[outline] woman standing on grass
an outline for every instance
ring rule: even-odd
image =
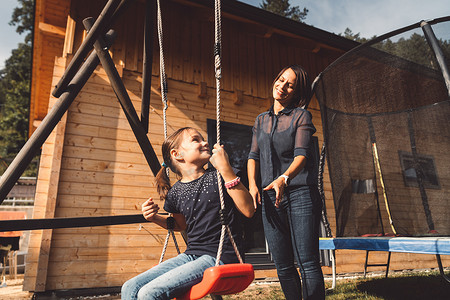
[[[275,79],[272,89],[274,102],[271,108],[257,117],[253,129],[252,143],[248,161],[249,190],[255,202],[263,205],[262,213],[265,235],[275,264],[282,289],[287,299],[312,299],[324,299],[324,281],[319,259],[319,225],[322,206],[317,186],[317,164],[312,158],[312,136],[316,130],[312,123],[312,114],[303,108],[309,103],[311,96],[311,86],[306,71],[298,65],[292,65],[283,69]],[[261,178],[262,198],[257,185],[257,178]],[[301,274],[302,284],[294,261],[295,257]]]

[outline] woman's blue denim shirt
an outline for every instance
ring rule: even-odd
[[[296,177],[292,178],[289,186],[293,187],[303,185],[316,185],[318,173],[317,168],[317,163],[312,157],[312,135],[317,131],[312,123],[312,116],[310,112],[301,108],[285,108],[276,115],[274,115],[273,106],[268,111],[260,114],[256,119],[253,129],[252,141],[250,151],[248,158],[258,161],[260,165],[261,183],[263,188],[268,185],[275,179],[285,172],[293,161],[295,157],[301,155],[307,158],[306,165]]]

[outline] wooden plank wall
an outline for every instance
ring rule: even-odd
[[[40,160],[39,173],[36,188],[35,201],[33,211],[33,219],[44,218],[51,218],[55,217],[56,204],[58,195],[58,188],[60,176],[64,137],[67,119],[67,114],[65,114],[48,138],[43,146]],[[36,230],[31,232],[26,259],[24,290],[37,291],[44,291],[46,286],[46,282],[50,248],[51,248],[53,230]],[[66,59],[58,59],[55,63],[53,82],[57,82],[62,75],[66,66]],[[58,100],[51,97],[50,106]]]
[[[67,17],[69,10],[69,0],[36,0],[35,22],[34,31],[33,65],[32,74],[30,111],[29,134],[30,136],[40,123],[47,113],[50,94],[51,90],[52,76],[55,57],[62,55],[65,29]]]
[[[140,204],[150,196],[156,196],[154,179],[116,98],[103,69],[99,67],[69,109],[64,130],[47,141],[44,146],[38,182],[38,196],[34,218],[51,214],[55,217],[98,216],[140,213]],[[38,231],[32,232],[24,289],[32,291],[120,286],[125,280],[149,268],[158,261],[166,232],[153,224],[146,223],[141,231],[138,224],[71,229],[56,229],[45,237]],[[305,66],[313,78],[340,54],[318,47],[315,42],[274,34],[268,34],[257,25],[224,18],[223,54],[224,72],[222,99],[222,120],[252,126],[256,115],[270,107],[268,97],[272,80],[281,67],[290,63],[299,63]],[[169,90],[169,108],[167,113],[169,133],[183,126],[195,127],[206,136],[206,118],[215,119],[215,94],[212,56],[213,34],[212,11],[200,7],[194,8],[164,0],[165,49]],[[123,80],[138,114],[140,109],[142,58],[142,3],[138,2],[116,24],[118,37],[111,52],[117,66],[123,69]],[[158,156],[163,138],[162,109],[159,92],[159,52],[155,41],[152,87],[149,138]],[[81,44],[83,34],[80,20],[88,16],[96,16],[105,1],[94,2],[73,0],[70,15],[75,24],[74,50]],[[362,257],[338,253],[338,262],[348,260],[338,267],[338,271],[354,271],[360,268]],[[317,103],[314,99],[310,107],[316,127],[320,146],[323,142],[320,115]],[[327,170],[325,176],[326,195],[329,218],[334,230],[334,210]],[[67,63],[66,59],[59,59],[55,62],[53,83],[56,83]],[[206,97],[199,97],[199,85],[206,83]],[[237,93],[242,96],[242,104],[234,105]],[[175,255],[174,247],[170,247],[166,257]],[[41,269],[42,259],[49,261],[46,269]],[[49,205],[53,205],[53,212],[45,211]],[[61,156],[53,154],[60,146]],[[323,270],[329,273],[329,268]]]

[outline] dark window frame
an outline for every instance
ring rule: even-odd
[[[229,155],[230,162],[232,166],[241,170],[241,180],[246,187],[248,187],[247,168],[247,159],[251,144],[252,130],[252,126],[222,121],[220,123],[221,142]],[[264,251],[262,248],[257,248],[245,253],[245,261],[252,264],[255,269],[271,269],[275,267],[270,255],[267,244],[264,237],[264,233],[262,230],[262,236],[264,239]],[[216,120],[207,119],[207,125],[208,143],[212,149],[217,140],[216,135]],[[262,229],[261,210],[260,206],[252,219],[243,221],[250,223],[245,225],[245,227],[254,227],[256,222],[257,227]],[[239,141],[239,146],[244,146],[243,149],[237,149],[236,145]],[[261,238],[261,236],[258,237],[258,232],[256,238]]]
[[[416,158],[418,163],[421,167],[424,174],[423,179],[423,185],[425,188],[436,189],[441,189],[439,179],[435,162],[434,157],[430,155],[420,154],[416,154]],[[398,151],[405,187],[418,187],[417,174],[416,170],[414,167],[414,157],[412,153],[404,151]]]

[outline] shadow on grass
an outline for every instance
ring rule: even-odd
[[[423,272],[392,274],[387,278],[382,278],[378,277],[372,278],[342,279],[337,282],[335,289],[331,289],[331,281],[326,281],[326,300],[360,300],[358,299],[370,300],[450,300],[450,284],[438,273],[433,271],[431,272]],[[285,299],[279,284],[272,285],[252,286],[243,292],[233,295],[228,295],[223,297],[224,300],[238,299],[241,300],[276,300]]]
[[[450,283],[446,282],[440,275],[433,274],[428,276],[408,276],[396,277],[380,278],[362,281],[356,283],[356,289],[365,294],[379,297],[382,299],[390,300],[397,299],[407,299],[411,300],[418,299],[450,299]]]

